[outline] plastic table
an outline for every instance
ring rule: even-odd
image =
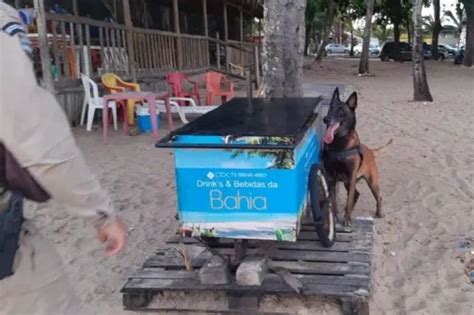
[[[158,135],[158,127],[156,119],[156,115],[157,111],[156,106],[156,99],[161,100],[165,102],[168,123],[170,130],[174,130],[171,109],[170,110],[169,96],[167,92],[139,92],[131,91],[129,92],[124,92],[111,94],[103,96],[103,134],[104,144],[107,143],[108,127],[108,107],[107,105],[109,101],[115,101],[117,104],[124,101],[131,100],[137,101],[141,101],[145,100],[148,104],[151,119],[152,127],[152,136],[156,138]],[[124,121],[124,129],[127,134],[128,129],[128,125],[127,121]]]

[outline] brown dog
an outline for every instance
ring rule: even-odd
[[[360,195],[356,188],[356,184],[362,177],[366,181],[376,200],[376,211],[375,216],[379,218],[383,217],[382,206],[382,200],[379,182],[379,177],[374,153],[391,144],[392,140],[383,147],[373,150],[362,144],[361,145],[356,129],[356,119],[355,110],[357,106],[357,96],[356,92],[352,93],[348,100],[344,102],[340,100],[337,87],[332,96],[329,110],[327,115],[324,119],[327,129],[323,139],[325,144],[325,148],[323,154],[323,161],[327,176],[331,199],[333,204],[335,215],[338,216],[337,197],[337,182],[343,182],[348,193],[344,219],[345,226],[351,226],[351,214]]]

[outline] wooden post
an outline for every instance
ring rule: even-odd
[[[40,45],[40,57],[42,66],[43,82],[46,89],[53,93],[55,92],[53,79],[51,71],[51,62],[49,50],[47,34],[45,13],[44,0],[34,0],[34,8],[37,13],[36,20]]]
[[[227,10],[227,2],[228,1],[224,0],[223,7],[224,28],[224,32],[225,50],[225,61],[226,63],[225,68],[228,72],[229,70],[229,55],[227,43],[228,41],[228,29]]]
[[[173,4],[174,22],[174,30],[177,35],[176,39],[177,41],[177,53],[178,69],[181,70],[183,66],[183,58],[182,41],[180,29],[179,16],[179,11],[178,0],[173,0]]]
[[[244,35],[243,18],[243,14],[242,7],[239,7],[239,15],[240,33],[240,40],[241,44],[240,47],[241,49],[239,53],[240,53],[240,63],[243,67],[244,63],[244,58],[243,51],[244,47],[242,43],[244,42]]]
[[[143,1],[144,19],[144,26],[147,30],[149,27],[149,13],[147,3],[147,1]]]
[[[225,0],[223,2],[223,11],[224,29],[224,41],[228,41],[228,27],[227,10],[227,1]]]
[[[68,61],[68,51],[66,35],[66,26],[65,22],[61,22],[60,24],[63,46],[62,44],[63,50],[63,60],[64,70],[64,74],[66,77],[70,77],[71,69],[70,70],[70,65]]]
[[[54,64],[56,67],[58,71],[57,73],[58,77],[54,78],[52,79],[56,81],[61,77],[61,66],[59,60],[59,49],[58,40],[57,27],[57,23],[54,21],[52,21],[52,34],[53,48],[53,52]]]
[[[263,43],[261,39],[262,37],[262,18],[258,19],[258,25],[257,23],[258,33],[258,39],[257,44],[258,50],[257,59],[260,61],[259,59],[261,55],[262,57],[262,51]],[[258,83],[260,86],[260,81]]]
[[[252,85],[251,72],[248,70],[245,71],[245,75],[247,86],[247,93],[248,103],[251,104],[253,96],[252,93]]]
[[[84,67],[83,60],[84,56],[83,55],[83,47],[82,28],[82,24],[76,24],[70,23],[70,28],[72,45],[71,46],[73,53],[74,62],[76,70],[76,78],[80,78],[80,73],[82,72]],[[72,0],[73,11],[74,17],[80,17],[79,7],[78,6],[78,0]],[[76,49],[74,41],[75,41],[74,32],[74,26],[76,27],[76,31],[78,35],[78,40],[79,42],[77,48],[77,54],[78,58],[76,62]]]
[[[207,37],[208,37],[208,25],[207,8],[207,0],[202,0],[203,19],[204,32],[204,36]]]
[[[218,42],[216,42],[216,54],[217,64],[217,68],[219,71],[221,67],[220,62],[220,43]],[[219,42],[220,39],[220,35],[219,32],[216,32],[216,38]]]
[[[86,56],[84,56],[84,63],[85,65],[84,70],[86,75],[90,77],[91,77],[92,71],[92,67],[91,48],[90,27],[89,24],[85,24],[86,40],[86,45],[84,48]]]
[[[127,27],[127,47],[129,62],[129,70],[134,82],[136,82],[137,77],[136,76],[135,55],[135,52],[133,42],[133,29],[132,31],[133,25],[130,10],[130,0],[122,0],[124,16],[124,20],[125,24]]]
[[[207,0],[202,0],[203,19],[204,33],[207,48],[205,52],[205,56],[208,69],[210,66],[210,62],[209,45],[209,41],[208,36],[209,38],[208,27],[207,7]]]
[[[73,4],[73,12],[74,16],[79,17],[80,15],[78,4],[78,0],[72,0]]]
[[[255,77],[256,89],[258,90],[260,86],[260,60],[259,62],[260,56],[260,51],[258,43],[255,47],[254,45],[254,54],[255,72]]]

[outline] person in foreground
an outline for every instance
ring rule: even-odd
[[[75,297],[73,290],[62,267],[62,262],[54,248],[29,221],[23,218],[23,198],[39,202],[44,202],[51,198],[69,210],[75,215],[84,217],[87,223],[97,230],[99,240],[105,243],[105,253],[110,256],[118,254],[124,247],[126,242],[126,227],[120,218],[116,215],[110,198],[97,181],[87,166],[82,155],[76,145],[64,114],[54,96],[38,85],[33,70],[31,59],[31,49],[26,38],[25,28],[16,10],[0,1],[0,223],[0,314],[85,314]]]

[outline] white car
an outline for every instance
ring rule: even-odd
[[[325,48],[327,54],[339,53],[340,54],[348,53],[348,49],[344,46],[340,44],[328,44]]]
[[[374,44],[370,44],[369,47],[369,54],[373,56],[378,56],[380,52],[380,48],[379,46]],[[359,45],[354,46],[354,54],[356,55],[360,55],[362,52],[362,44],[357,44]]]

